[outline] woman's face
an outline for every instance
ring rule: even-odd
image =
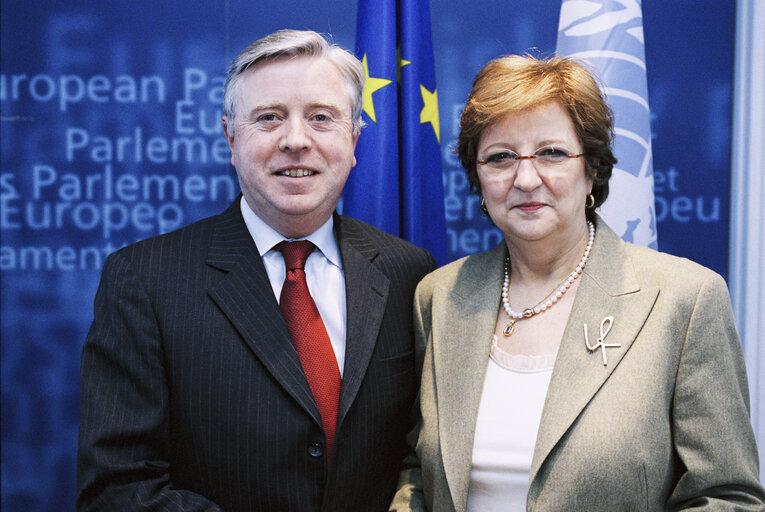
[[[490,217],[509,241],[516,239],[529,241],[540,240],[550,236],[578,233],[585,228],[585,200],[592,188],[592,180],[586,177],[584,157],[566,159],[565,155],[577,155],[582,153],[582,147],[567,111],[558,102],[547,102],[532,110],[509,114],[485,130],[479,141],[477,155],[477,174]],[[515,160],[514,155],[536,155],[538,158]]]

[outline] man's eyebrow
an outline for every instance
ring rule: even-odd
[[[288,109],[284,104],[277,102],[265,103],[254,105],[247,114],[247,117],[251,117],[256,114],[265,110],[276,110],[285,111]],[[330,102],[316,101],[317,102],[312,102],[305,105],[305,110],[328,109],[338,113],[338,114],[342,114],[343,110],[341,106],[335,103]]]
[[[257,112],[270,109],[285,110],[285,106],[283,104],[276,102],[272,103],[268,103],[258,104],[252,107],[248,113],[249,116]]]
[[[334,103],[326,102],[320,102],[312,102],[305,106],[310,110],[317,109],[328,109],[342,113],[342,108],[338,105]]]

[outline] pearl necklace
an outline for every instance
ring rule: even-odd
[[[532,317],[549,309],[566,293],[573,283],[581,274],[588,260],[595,236],[595,228],[593,222],[587,221],[589,229],[589,239],[583,255],[576,269],[559,285],[535,306],[519,312],[511,309],[509,303],[508,296],[508,292],[510,280],[510,261],[509,256],[506,260],[504,270],[504,280],[502,290],[502,301],[504,309],[510,320],[503,331],[504,336],[508,337],[513,334],[515,323],[519,320]]]

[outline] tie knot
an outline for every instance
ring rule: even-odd
[[[298,241],[290,242],[283,241],[274,248],[282,252],[287,271],[292,270],[299,269],[303,270],[308,257],[316,247],[312,242],[305,240]]]

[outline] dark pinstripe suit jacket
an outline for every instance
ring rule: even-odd
[[[436,265],[428,252],[353,219],[336,215],[335,224],[344,266],[347,300],[347,346],[339,409],[337,442],[332,467],[326,472],[320,417],[258,252],[243,221],[238,200],[223,213],[180,230],[129,246],[107,258],[95,303],[95,318],[82,351],[81,416],[78,456],[78,510],[365,511],[386,510],[394,492],[417,387],[412,332],[412,297],[417,282]]]

